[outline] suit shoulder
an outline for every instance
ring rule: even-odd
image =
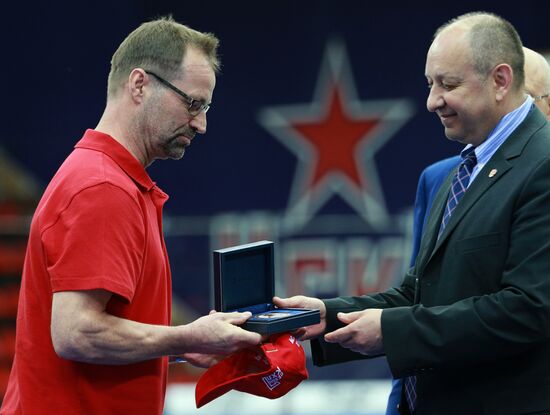
[[[546,124],[536,131],[533,134],[524,147],[522,153],[524,153],[532,160],[542,159],[545,160],[550,158],[550,123],[546,123]]]

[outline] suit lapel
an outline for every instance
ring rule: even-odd
[[[429,216],[421,241],[418,257],[417,264],[425,264],[433,251],[442,218],[444,207],[445,207],[452,181],[457,171],[457,167],[450,172],[438,191],[430,209]],[[419,271],[417,275],[421,274]]]
[[[419,276],[425,266],[434,256],[445,241],[462,220],[464,216],[479,200],[484,193],[495,183],[503,177],[513,166],[509,160],[520,156],[525,146],[535,132],[547,122],[540,111],[532,109],[525,119],[495,153],[476,177],[474,181],[469,187],[457,206],[440,238],[437,238],[444,208],[445,208],[449,191],[456,169],[447,177],[436,197],[432,206],[425,233],[422,239],[419,257]]]
[[[489,161],[478,174],[473,182],[469,187],[451,215],[451,217],[439,239],[438,239],[432,252],[430,258],[434,255],[443,243],[461,221],[465,215],[486,191],[490,187],[504,176],[512,166],[505,158],[503,154],[497,151]],[[441,212],[446,204],[445,199]]]

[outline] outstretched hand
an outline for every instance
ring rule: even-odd
[[[238,350],[260,344],[261,339],[260,334],[244,330],[237,326],[243,324],[251,315],[250,311],[242,313],[238,312],[225,313],[221,312],[212,312],[208,315],[200,318],[187,325],[192,341],[187,353],[194,353],[212,355],[228,355]]]
[[[360,311],[348,313],[338,313],[337,317],[341,322],[346,324],[346,326],[326,334],[324,338],[328,343],[338,343],[342,346],[356,352],[366,355],[376,355],[383,352],[383,342],[381,328],[381,319],[382,309],[368,309]]]
[[[284,299],[277,297],[273,297],[273,303],[280,308],[295,308],[320,309],[320,323],[313,325],[300,328],[293,332],[293,335],[300,340],[306,340],[317,337],[323,334],[326,329],[326,307],[322,300],[316,298],[299,295]]]

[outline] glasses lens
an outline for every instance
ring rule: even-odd
[[[190,105],[188,110],[191,114],[195,115],[203,111],[205,112],[209,109],[209,105],[205,104],[204,105],[201,101],[193,100]]]

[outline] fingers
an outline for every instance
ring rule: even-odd
[[[184,356],[188,362],[194,366],[202,368],[207,368],[212,366],[216,364],[224,358],[224,356],[218,355],[214,355],[195,353],[185,353]]]
[[[309,340],[318,337],[322,334],[323,330],[321,329],[317,330],[313,330],[306,328],[305,328],[302,334],[298,337],[297,338],[302,341]]]
[[[297,339],[303,341],[318,337],[326,330],[326,322],[325,318],[326,314],[326,307],[323,301],[317,298],[309,297],[299,295],[283,299],[279,297],[273,297],[273,303],[280,308],[296,308],[319,309],[321,320],[319,324],[303,327],[298,329],[292,333]]]
[[[352,334],[351,330],[347,327],[344,327],[329,333],[325,334],[324,338],[326,342],[333,343],[339,343],[343,345],[352,338]]]
[[[251,312],[233,312],[229,313],[217,312],[199,318],[187,325],[181,326],[183,340],[181,342],[187,346],[182,350],[177,350],[172,354],[193,353],[198,353],[206,355],[228,355],[240,349],[258,345],[262,339],[260,334],[244,330],[240,326],[251,316]],[[194,364],[201,366],[209,365],[209,361],[201,361],[199,358]]]
[[[280,308],[312,308],[312,300],[317,300],[312,298],[311,298],[300,295],[287,298],[283,299],[279,297],[274,297],[273,300],[274,304]]]
[[[280,308],[300,308],[319,309],[324,317],[326,310],[325,306],[321,299],[299,295],[288,298],[283,299],[279,297],[273,297],[273,303]]]
[[[250,333],[248,336],[248,338],[245,346],[247,347],[256,346],[261,344],[261,335],[258,333],[248,332],[246,333]]]
[[[303,327],[296,330],[292,332],[292,335],[301,341],[304,341],[319,337],[323,334],[326,328],[326,324],[323,320],[321,323],[314,325]]]
[[[346,324],[350,324],[350,323],[355,321],[360,318],[363,314],[363,311],[356,311],[358,312],[353,312],[347,313],[339,312],[337,315],[338,320]]]
[[[242,324],[251,317],[252,313],[248,312],[236,312],[224,313],[220,312],[210,313],[210,315],[220,319],[231,324],[238,325]]]
[[[381,317],[383,309],[368,309],[357,312],[347,313],[338,313],[338,319],[348,325],[325,335],[325,340],[330,343],[338,343],[342,346],[356,352],[367,355],[375,355],[383,352],[383,339],[381,329]]]
[[[273,296],[273,302],[277,307],[282,308],[305,308],[304,301],[305,297],[300,296],[296,296],[284,299],[275,296],[274,298]]]
[[[259,344],[261,341],[261,335],[257,333],[245,330],[237,326],[246,322],[252,315],[249,311],[245,312],[219,313],[216,313],[216,317],[221,318],[225,322],[234,326],[229,328],[233,330],[234,340],[232,341],[236,346],[236,348],[247,347]]]
[[[337,343],[341,346],[355,352],[366,355],[373,354],[381,353],[381,345],[376,344],[373,340],[368,337],[363,336],[351,327],[347,326],[325,335],[325,341],[329,343]]]
[[[238,327],[232,326],[230,327],[231,332],[227,332],[225,337],[225,341],[222,349],[217,353],[224,355],[228,355],[233,353],[239,350],[258,345],[261,343],[262,337],[259,333],[252,332],[244,330]]]
[[[240,335],[242,336],[243,346],[251,346],[255,345],[260,344],[262,340],[262,336],[258,333],[252,332],[238,328],[237,329],[241,332]]]
[[[308,329],[306,327],[302,327],[297,329],[290,332],[290,334],[298,340],[303,341],[311,339],[313,337],[317,337],[310,334]]]
[[[307,340],[307,329],[303,327],[297,329],[291,333],[295,338],[301,341],[303,340]]]

